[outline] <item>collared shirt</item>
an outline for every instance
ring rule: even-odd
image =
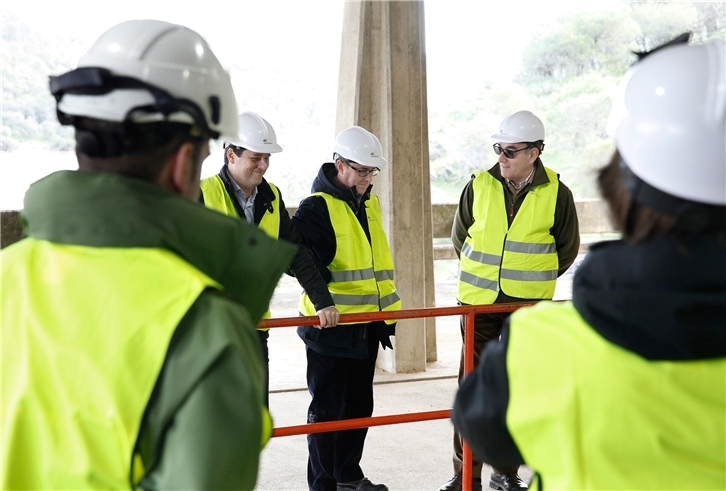
[[[507,185],[506,187],[512,198],[514,201],[520,193],[526,189],[528,185],[532,183],[533,178],[534,174],[535,167],[534,164],[530,173],[525,180],[517,184],[509,179],[505,179]]]
[[[235,197],[243,210],[246,218],[247,222],[254,225],[254,203],[258,193],[257,187],[255,187],[249,198],[246,198],[244,192],[234,180],[235,179],[230,179],[234,190]]]

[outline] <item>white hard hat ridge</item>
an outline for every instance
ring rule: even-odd
[[[60,113],[71,117],[80,116],[115,122],[130,121],[136,123],[162,121],[201,124],[224,139],[237,136],[237,109],[236,100],[229,76],[205,40],[196,32],[186,27],[157,20],[129,20],[112,27],[100,36],[80,59],[76,73],[91,72],[97,68],[111,73],[94,71],[97,79],[102,75],[105,92],[86,90],[97,81],[84,81],[86,85],[55,93]],[[138,81],[161,90],[155,94],[151,88],[131,84],[127,81]],[[171,96],[171,101],[162,99],[167,94]],[[154,111],[150,107],[161,108]]]
[[[276,134],[272,126],[264,118],[253,112],[248,111],[241,113],[238,117],[238,137],[224,143],[230,144],[250,150],[259,153],[277,153],[282,151],[282,147],[278,144]]]
[[[334,152],[344,158],[355,162],[366,167],[372,167],[383,168],[388,164],[382,155],[382,145],[376,136],[364,128],[357,126],[352,126],[339,133],[336,139]]]
[[[620,155],[635,175],[658,190],[676,197],[705,204],[726,206],[726,53],[723,40],[716,40],[700,45],[679,44],[665,47],[648,55],[634,65],[623,80],[614,99],[608,130],[614,138]]]
[[[530,111],[522,110],[514,113],[503,119],[499,126],[499,131],[491,136],[491,140],[495,142],[510,143],[530,142],[543,141],[545,138],[544,126],[541,120]]]

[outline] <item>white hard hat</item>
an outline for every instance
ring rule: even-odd
[[[225,147],[230,144],[250,150],[259,153],[277,153],[282,151],[282,147],[277,142],[276,133],[270,124],[263,118],[253,112],[243,112],[238,117],[238,137],[233,140],[225,142]]]
[[[351,126],[340,133],[336,138],[334,152],[345,159],[353,161],[365,167],[373,167],[382,168],[386,166],[387,162],[382,155],[382,147],[380,142],[376,136],[367,130],[359,126]]]
[[[646,56],[632,67],[623,80],[614,99],[608,130],[615,140],[618,151],[629,168],[637,177],[658,190],[681,199],[714,205],[726,206],[726,53],[722,39],[700,45],[681,44],[665,47]]]
[[[523,110],[514,113],[503,119],[499,126],[499,132],[491,135],[492,141],[496,142],[511,143],[530,142],[543,141],[545,137],[544,125],[539,118],[529,111]]]
[[[186,27],[156,20],[130,20],[116,25],[102,34],[79,61],[77,69],[57,77],[51,77],[50,88],[58,103],[58,117],[62,124],[73,124],[74,115],[115,122],[180,122],[199,126],[215,138],[220,137],[234,138],[237,133],[237,105],[230,78],[204,39],[196,32]]]

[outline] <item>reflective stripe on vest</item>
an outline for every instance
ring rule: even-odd
[[[204,198],[204,202],[207,207],[221,212],[226,215],[239,218],[239,215],[235,207],[231,196],[228,194],[221,176],[218,174],[201,180],[201,188]],[[262,230],[270,237],[275,239],[279,239],[280,219],[280,215],[279,206],[281,202],[278,188],[274,184],[268,183],[274,195],[276,205],[272,207],[272,213],[268,209],[264,214],[257,227]],[[268,309],[262,316],[263,319],[271,317],[271,313]]]
[[[32,239],[26,239],[4,250],[1,256],[3,282],[1,319],[3,327],[2,443],[3,489],[132,489],[144,469],[131,470],[134,449],[143,415],[166,356],[170,340],[180,321],[203,290],[210,286],[219,287],[215,282],[168,250],[143,248],[93,248],[58,244]]]
[[[557,174],[548,168],[544,168],[550,182],[537,186],[528,192],[510,227],[508,225],[504,190],[501,183],[486,171],[476,174],[472,185],[474,194],[472,210],[474,222],[468,231],[468,236],[461,250],[457,300],[467,304],[492,304],[500,290],[511,297],[534,299],[550,299],[554,294],[559,264],[554,238],[549,232],[553,224],[559,184]]]
[[[328,267],[331,273],[331,282],[327,285],[338,310],[342,313],[356,313],[401,310],[401,301],[394,285],[393,262],[385,233],[382,226],[382,217],[378,197],[372,194],[365,204],[369,230],[371,238],[370,244],[359,221],[347,203],[326,193],[314,193],[325,200],[336,237],[336,252],[332,262]],[[299,304],[299,310],[303,315],[312,316],[316,313],[315,308],[307,294],[303,292]],[[390,319],[389,324],[396,321]]]
[[[726,489],[726,359],[687,361],[650,361],[607,341],[587,324],[570,302],[559,304],[544,302],[534,307],[521,309],[513,314],[506,362],[509,382],[509,404],[506,419],[508,428],[527,465],[541,473],[545,489],[568,490],[597,489],[673,489]]]

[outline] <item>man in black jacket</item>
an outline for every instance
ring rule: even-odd
[[[252,112],[244,112],[238,116],[239,135],[234,142],[225,142],[224,165],[218,175],[201,180],[202,200],[206,205],[227,215],[241,218],[263,230],[271,237],[284,240],[298,245],[298,251],[287,273],[296,277],[303,288],[312,298],[319,320],[318,329],[327,328],[337,325],[339,313],[323,279],[291,221],[278,188],[264,179],[264,175],[269,167],[270,155],[282,151],[273,128],[265,119]],[[258,329],[266,372],[266,402],[269,402],[269,372],[268,329]],[[269,310],[264,317],[271,317]]]
[[[393,282],[393,263],[384,230],[378,198],[371,191],[373,178],[387,162],[383,157],[380,143],[374,135],[361,127],[353,126],[340,133],[336,140],[334,162],[323,164],[312,186],[313,195],[302,201],[292,220],[303,237],[328,284],[328,288],[342,313],[356,313],[398,310],[401,304]],[[308,388],[312,397],[308,412],[308,423],[355,418],[371,417],[373,409],[373,378],[379,345],[393,349],[389,337],[393,332],[395,321],[378,321],[341,326],[333,329],[319,330],[309,326],[299,326],[298,333],[306,344]],[[372,482],[365,477],[359,465],[368,428],[308,435],[308,483],[310,491],[388,491],[385,485]],[[308,295],[302,295],[299,310],[304,315],[311,315],[314,308]]]

